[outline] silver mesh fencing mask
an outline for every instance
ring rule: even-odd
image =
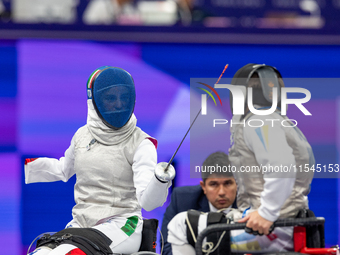
[[[257,105],[264,106],[272,106],[273,99],[272,95],[273,88],[277,88],[277,102],[280,103],[280,94],[281,90],[280,86],[279,81],[282,77],[278,70],[274,67],[263,64],[256,64],[252,63],[244,66],[237,71],[234,76],[231,82],[232,85],[240,86],[244,86],[245,88],[252,87],[255,85],[253,89],[253,93],[252,102]],[[232,110],[233,97],[230,92],[230,106]],[[254,74],[258,78],[252,78]],[[246,102],[248,96],[246,93]],[[260,86],[256,86],[257,83]],[[252,82],[252,85],[249,84]]]

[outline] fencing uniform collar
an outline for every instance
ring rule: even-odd
[[[87,125],[90,132],[95,139],[99,142],[106,145],[113,145],[118,144],[128,139],[135,129],[136,127],[137,119],[133,113],[131,117],[125,126],[117,130],[111,128],[104,124],[100,117],[98,115],[95,109],[91,98],[87,100],[88,108]]]

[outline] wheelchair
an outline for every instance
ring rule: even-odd
[[[261,255],[297,255],[301,254],[320,255],[339,255],[339,248],[337,245],[330,248],[325,248],[324,227],[325,219],[322,217],[316,217],[312,211],[308,210],[300,210],[296,218],[280,219],[274,222],[274,227],[294,227],[294,232],[293,236],[294,244],[294,251],[261,253]],[[154,219],[149,220],[146,220],[145,231],[143,226],[142,244],[139,252],[134,253],[130,255],[157,255],[155,252],[155,246],[150,247],[151,241],[155,244],[158,221]],[[218,224],[210,225],[198,235],[195,247],[196,255],[203,255],[202,247],[204,238],[205,239],[210,233],[226,231],[230,233],[231,230],[241,229],[245,229],[247,223],[238,223],[232,224],[220,223]],[[229,250],[227,255],[239,255],[245,253],[234,253]],[[259,255],[259,253],[255,254]]]
[[[136,252],[132,254],[114,254],[110,253],[110,254],[115,255],[159,255],[156,252],[157,231],[158,227],[158,220],[156,219],[144,219],[143,221],[142,238],[140,247],[138,252]],[[30,251],[31,247],[37,238],[38,239],[35,247],[39,247],[39,242],[44,239],[44,234],[43,234],[34,239],[33,241],[29,247],[27,253],[28,254],[30,254]],[[95,252],[87,255],[101,255],[105,254],[101,251],[99,250]],[[52,236],[49,233],[48,236]]]
[[[329,248],[325,248],[324,235],[324,225],[325,219],[321,217],[311,217],[307,218],[300,218],[284,219],[280,219],[274,222],[274,227],[294,227],[294,251],[288,252],[274,252],[260,253],[267,255],[287,255],[308,254],[315,255],[313,254],[328,255],[335,255],[339,254],[339,248],[337,245],[333,247]],[[238,223],[232,224],[218,223],[220,224],[211,225],[201,232],[197,238],[195,246],[196,255],[203,255],[202,248],[203,241],[205,237],[212,233],[226,231],[230,234],[231,230],[241,229],[245,229],[247,223]],[[230,249],[228,254],[236,255],[242,253],[233,253]]]
[[[325,248],[324,233],[324,225],[325,219],[321,217],[315,217],[312,212],[312,216],[309,216],[300,218],[280,219],[274,222],[274,227],[294,227],[294,251],[261,253],[261,255],[293,255],[304,254],[317,255],[315,254],[324,255],[339,255],[339,248],[337,245],[330,248]],[[158,223],[158,219],[144,219],[142,234],[142,242],[139,251],[128,255],[157,255],[156,250],[157,233]],[[212,233],[226,231],[230,233],[231,230],[241,229],[245,229],[247,223],[238,223],[232,224],[220,223],[218,224],[210,225],[198,235],[195,247],[196,255],[203,255],[202,247],[203,241],[208,235]],[[232,253],[230,249],[227,255],[239,255],[245,253]],[[304,214],[306,213],[300,211],[299,214]],[[259,253],[255,254],[259,255]]]

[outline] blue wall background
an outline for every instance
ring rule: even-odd
[[[71,218],[71,209],[74,204],[73,193],[74,177],[67,183],[58,182],[24,185],[24,158],[41,156],[58,157],[62,156],[77,128],[85,124],[86,118],[86,81],[92,71],[102,65],[119,65],[131,72],[138,87],[136,113],[140,127],[159,140],[159,161],[166,161],[171,157],[189,125],[189,90],[190,78],[207,77],[218,78],[226,63],[230,64],[224,76],[230,77],[242,66],[250,62],[270,64],[277,67],[284,77],[339,78],[340,54],[340,46],[270,45],[165,44],[142,43],[130,44],[105,43],[84,41],[32,40],[20,40],[16,41],[0,41],[0,104],[2,111],[0,122],[0,190],[4,190],[0,195],[0,238],[0,247],[7,247],[9,243],[18,250],[4,248],[0,254],[22,254],[35,237],[43,232],[61,230]],[[339,84],[335,83],[326,87],[319,84],[311,84],[306,88],[312,92],[311,104],[323,109],[323,118],[312,117],[315,127],[308,124],[301,127],[312,145],[317,162],[323,164],[338,163],[337,131],[338,127],[337,97],[340,93]],[[310,206],[317,216],[326,217],[326,242],[328,246],[339,243],[339,190],[338,179],[314,179],[310,196]],[[198,183],[199,179],[188,179],[190,140],[186,139],[175,160],[178,176],[174,185],[179,186]],[[145,217],[154,217],[161,220],[169,200],[165,205],[150,213],[144,212]]]

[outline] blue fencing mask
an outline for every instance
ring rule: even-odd
[[[130,74],[126,71],[117,67],[104,66],[94,71],[89,78],[87,86],[88,90],[88,98],[93,100],[94,107],[98,115],[107,126],[113,129],[120,129],[128,122],[134,110],[135,102],[135,88],[133,80]]]

